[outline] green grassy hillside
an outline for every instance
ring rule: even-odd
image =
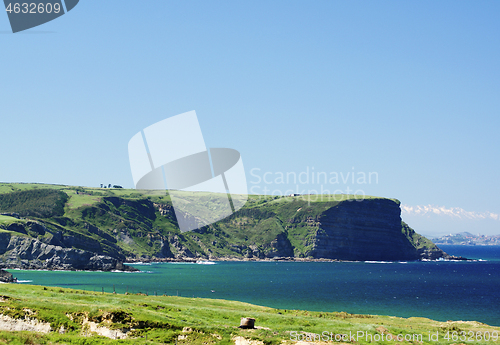
[[[270,258],[277,256],[307,258],[314,245],[314,241],[320,229],[320,221],[327,211],[358,199],[357,195],[309,195],[288,197],[250,195],[248,201],[244,207],[226,219],[194,231],[181,233],[179,229],[168,193],[161,191],[146,191],[122,189],[76,187],[59,185],[2,183],[0,187],[0,213],[18,213],[22,220],[11,217],[0,219],[0,227],[8,231],[19,231],[46,243],[82,249],[124,260],[160,258],[231,258],[235,259],[256,258]],[[434,245],[403,224],[400,231],[413,245],[435,249]],[[11,223],[27,221],[35,221],[44,226],[43,232],[27,226],[24,230],[17,227],[8,227]],[[388,201],[398,210],[399,200],[366,196],[367,201]]]
[[[237,339],[253,340],[255,344],[294,344],[300,339],[313,341],[318,344],[321,336],[333,339],[332,343],[344,343],[367,344],[372,343],[395,344],[457,344],[460,334],[474,335],[474,344],[498,344],[499,327],[492,327],[476,322],[440,322],[422,318],[402,318],[387,316],[356,315],[343,312],[332,313],[274,309],[240,302],[210,299],[186,298],[171,296],[123,295],[49,287],[9,284],[1,284],[0,289],[0,314],[19,320],[33,320],[50,324],[51,332],[47,333],[0,331],[0,343],[17,344],[198,344],[234,344]],[[242,317],[255,318],[257,329],[238,329]],[[391,335],[396,340],[376,341],[383,336]],[[343,334],[351,334],[354,338],[347,337],[346,341],[338,341]],[[487,334],[490,340],[475,341]],[[429,334],[438,337],[438,341],[429,338]],[[127,337],[120,340],[112,340],[117,336]],[[102,337],[97,332],[108,335]]]

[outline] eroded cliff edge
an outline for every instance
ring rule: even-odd
[[[389,199],[369,199],[361,201],[342,202],[328,209],[317,217],[316,223],[317,227],[311,239],[312,245],[311,249],[306,252],[306,256],[311,256],[315,258],[321,258],[364,261],[371,260],[383,261],[402,260],[434,259],[448,257],[445,253],[423,237],[418,235],[401,220],[399,203]]]

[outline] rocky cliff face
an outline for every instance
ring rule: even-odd
[[[0,264],[5,268],[38,269],[65,270],[101,270],[105,271],[116,270],[136,270],[125,265],[116,259],[109,256],[101,255],[80,249],[68,248],[44,243],[36,239],[25,236],[12,235],[11,233],[0,233]]]
[[[329,209],[318,218],[319,226],[314,236],[312,249],[305,254],[317,258],[324,258],[346,260],[415,260],[420,258],[418,251],[415,247],[402,232],[399,204],[389,199],[374,199],[361,201],[343,202],[336,206]]]
[[[447,254],[403,223],[401,219],[399,201],[382,198],[368,198],[364,200],[347,200],[339,202],[304,202],[298,198],[290,201],[270,203],[269,207],[250,208],[237,213],[233,217],[215,224],[234,238],[243,237],[247,239],[235,247],[233,244],[234,251],[248,258],[302,258],[365,261],[386,261],[449,258]]]
[[[0,270],[0,282],[7,283],[14,282],[15,280],[12,274],[8,272],[1,269]]]

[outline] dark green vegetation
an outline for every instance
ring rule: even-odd
[[[373,343],[406,344],[459,344],[452,337],[455,331],[458,339],[462,331],[468,337],[474,333],[474,344],[499,344],[498,337],[499,327],[492,327],[476,322],[440,322],[422,318],[405,318],[349,314],[341,311],[332,313],[274,309],[233,301],[165,296],[127,295],[94,293],[80,290],[12,284],[2,284],[0,288],[0,314],[18,321],[31,320],[31,325],[35,324],[34,320],[45,324],[45,329],[48,333],[0,331],[0,343],[21,344],[176,344],[234,344],[238,337],[255,341],[252,345],[263,344],[294,344],[297,339],[313,339],[314,334],[321,334],[325,331],[332,336],[352,333],[356,341],[331,342],[364,344]],[[237,328],[242,317],[255,317],[257,329],[241,329]],[[383,335],[409,339],[409,341],[366,341]],[[439,341],[429,340],[429,334],[438,335]],[[489,341],[479,340],[479,334],[483,337],[488,333]],[[112,340],[116,337],[125,337],[120,340]],[[8,328],[8,322],[1,327]],[[450,340],[444,339],[448,333]]]
[[[77,257],[80,252],[56,252],[56,248],[76,249],[107,257],[109,265],[95,264],[94,269],[115,269],[117,264],[110,262],[110,257],[121,262],[128,260],[183,259],[260,259],[281,257],[300,259],[381,260],[412,260],[422,258],[437,258],[447,255],[426,239],[401,222],[399,200],[373,197],[358,200],[354,195],[317,195],[288,197],[266,196],[250,196],[246,205],[228,218],[194,231],[181,233],[168,194],[164,192],[35,184],[0,184],[0,223],[2,242],[11,244],[0,245],[0,260],[10,267],[67,269],[75,263],[61,261],[59,257]],[[91,259],[101,263],[100,257]],[[82,269],[93,269],[82,265]],[[35,252],[32,248],[42,248]]]
[[[46,218],[56,216],[62,216],[64,213],[64,206],[68,199],[68,195],[61,191],[49,189],[34,189],[32,190],[28,190],[20,191],[4,194],[0,197],[0,210],[3,212],[14,212],[23,217],[35,217]]]

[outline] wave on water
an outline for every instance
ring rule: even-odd
[[[409,263],[406,261],[363,261],[366,263],[370,263],[370,264],[374,263],[381,264],[390,264],[394,263],[405,264]]]
[[[18,280],[17,283],[30,283],[34,281],[31,280]]]
[[[375,263],[388,264],[395,263],[392,261],[363,261],[366,263]]]
[[[152,263],[148,262],[126,262],[123,264],[130,265],[152,265]]]
[[[113,270],[109,272],[114,273],[128,273],[132,274],[143,273],[154,273],[151,271],[125,271],[117,270]],[[102,272],[101,270],[100,272]]]

